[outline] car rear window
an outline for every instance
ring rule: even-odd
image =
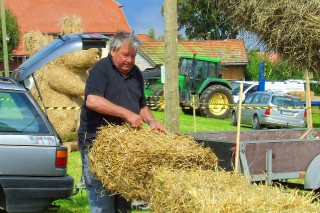
[[[272,104],[279,106],[287,106],[302,107],[303,105],[300,99],[298,98],[291,97],[287,96],[273,96],[272,100],[271,101]]]
[[[14,91],[15,92],[0,91],[0,133],[14,132],[28,134],[28,133],[37,134],[48,134],[49,131],[43,120],[34,106],[28,98],[26,94]]]

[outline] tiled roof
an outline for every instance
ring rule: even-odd
[[[195,41],[178,41],[178,56],[187,55],[193,55],[217,58],[220,59],[223,65],[244,65],[248,63],[248,57],[245,48],[244,41],[237,39],[230,39],[226,40],[217,40]],[[141,52],[149,57],[155,64],[159,65],[164,64],[164,42],[162,41],[146,42],[142,41],[142,45]]]
[[[54,33],[60,33],[61,31],[59,24],[65,16],[73,17],[76,16],[80,17],[82,21],[83,32],[88,33],[95,32],[93,33],[113,34],[120,30],[130,31],[130,28],[120,4],[113,0],[8,0],[10,1],[5,1],[6,5],[12,10],[17,17],[20,25],[20,30],[24,33],[32,31],[38,31],[49,34]]]
[[[139,39],[141,42],[146,41],[152,41],[152,39],[146,34],[136,34],[136,35]]]
[[[276,63],[279,62],[281,57],[280,58],[280,54],[276,53],[264,52],[257,52],[258,55],[268,58],[272,63]]]

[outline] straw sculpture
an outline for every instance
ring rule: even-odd
[[[199,168],[207,170],[217,166],[217,157],[209,148],[205,148],[201,145],[195,142],[190,136],[174,134],[166,134],[150,130],[147,126],[136,130],[127,126],[104,126],[99,129],[94,145],[90,150],[89,154],[90,162],[90,166],[96,177],[100,179],[106,188],[115,193],[119,193],[125,198],[129,200],[133,199],[140,200],[149,200],[152,192],[151,184],[152,178],[152,169],[158,167],[164,166],[170,168],[184,169]]]
[[[242,29],[255,33],[259,38],[267,44],[270,49],[279,53],[285,58],[290,60],[296,65],[303,69],[307,69],[309,71],[319,71],[320,65],[320,1],[318,0],[260,0],[220,0],[219,3],[219,9],[223,12],[229,15],[229,19],[235,28]]]
[[[88,71],[100,58],[100,52],[96,49],[88,49],[90,50],[72,52],[62,56],[54,60],[42,68],[36,71],[35,77],[39,86],[45,107],[76,107],[80,108],[83,102],[85,83],[88,75]],[[48,116],[58,133],[62,136],[68,136],[71,132],[75,132],[79,124],[79,109],[73,110],[54,110],[50,109],[47,110]],[[34,54],[43,47],[53,40],[53,36],[46,35],[39,32],[28,32],[25,37],[25,45],[26,49],[30,54]],[[61,27],[62,34],[69,33],[82,33],[80,18],[74,17],[72,18],[66,17],[62,20]],[[42,107],[43,105],[40,101],[35,87],[31,87],[31,91]]]
[[[179,212],[189,213],[236,212],[290,212],[319,212],[320,207],[319,203],[311,203],[315,197],[311,193],[305,196],[299,196],[297,190],[288,193],[282,187],[259,186],[252,184],[243,176],[234,173],[221,171],[205,170],[192,169],[190,170],[174,170],[166,168],[159,168],[153,172],[154,179],[153,184],[153,192],[149,204],[153,211],[157,213],[181,213]]]

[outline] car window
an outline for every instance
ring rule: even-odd
[[[26,95],[27,94],[16,92],[4,92],[0,91],[0,132],[23,132],[24,134],[29,133],[35,134],[37,133],[46,134],[50,133],[48,129],[38,112],[32,104]]]
[[[259,104],[260,102],[260,98],[261,100],[262,95],[263,94],[260,93],[256,94],[256,95],[253,99],[251,103],[254,104]]]
[[[263,94],[260,100],[260,104],[268,104],[269,98],[271,96],[264,94]]]
[[[300,100],[302,99],[296,98],[292,98],[293,106],[300,107],[304,106],[303,105],[302,101]]]
[[[245,104],[250,104],[253,99],[254,98],[256,94],[252,93],[254,94],[250,94],[243,102]]]
[[[287,96],[273,96],[271,103],[278,106],[303,106],[303,105],[300,99]]]

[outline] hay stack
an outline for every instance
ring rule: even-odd
[[[283,188],[253,185],[244,177],[233,173],[221,171],[203,170],[175,170],[164,168],[160,168],[154,171],[153,191],[150,204],[153,212],[162,213],[178,213],[183,212],[188,213],[197,212],[201,213],[224,212],[280,212],[319,212],[320,205],[311,203],[315,196],[311,194],[305,196],[299,196],[297,190],[287,194]]]
[[[35,75],[46,107],[79,107],[83,104],[83,99],[85,84],[88,74],[88,69],[92,67],[100,58],[100,52],[96,49],[90,49],[90,50],[71,52],[56,59],[37,71]],[[75,132],[79,124],[79,110],[48,110],[48,117],[58,132],[62,137],[67,136],[72,132]],[[31,32],[26,34],[25,44],[26,50],[31,54],[35,53],[47,44],[53,40],[53,38],[39,32]],[[71,33],[82,33],[81,20],[77,17],[66,17],[62,20],[61,27],[62,34]],[[36,90],[33,87],[31,90],[37,101],[40,103]]]
[[[221,0],[219,3],[219,9],[228,14],[229,18],[235,28],[240,29],[244,29],[250,32],[257,34],[259,38],[267,44],[270,49],[282,54],[283,57],[293,62],[302,69],[307,69],[310,71],[319,71],[320,67],[320,0],[293,0]]]
[[[82,33],[83,31],[82,27],[81,26],[81,18],[76,16],[72,17],[67,16],[63,18],[60,24],[61,26],[61,33],[62,35],[66,34],[77,33]]]
[[[306,100],[306,92],[304,91],[292,91],[287,93],[290,95],[292,95],[298,97],[302,100]],[[313,100],[315,96],[314,97],[314,92],[312,91],[310,91],[310,99]]]
[[[36,31],[32,31],[25,34],[24,43],[24,47],[27,52],[31,55],[35,54],[37,52],[42,48],[53,40],[53,37],[49,35],[41,33],[42,32]]]
[[[165,166],[171,168],[187,169],[192,168],[212,169],[217,164],[217,158],[209,148],[205,148],[195,142],[190,136],[186,136],[174,134],[166,135],[145,127],[140,129],[134,129],[123,126],[106,126],[99,129],[93,148],[89,151],[90,163],[90,167],[95,174],[102,182],[106,188],[116,193],[120,193],[125,198],[129,200],[134,199],[138,199],[149,200],[152,192],[151,184],[152,178],[152,169],[156,167]]]

